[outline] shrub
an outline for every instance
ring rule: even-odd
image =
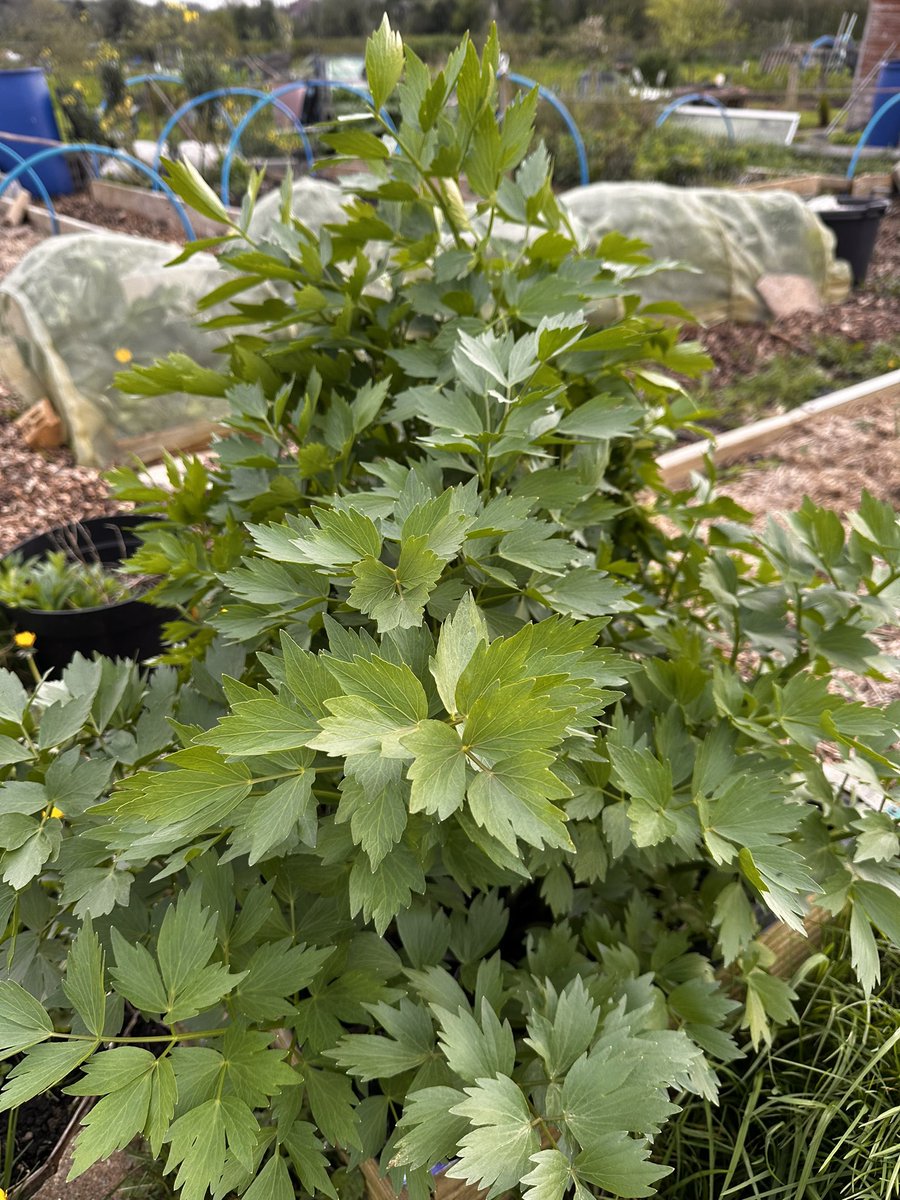
[[[613,181],[633,178],[638,147],[651,125],[655,115],[649,106],[631,98],[624,89],[613,89],[601,98],[574,103],[570,107],[585,143],[591,181]],[[558,186],[574,187],[581,182],[577,155],[574,142],[558,116],[543,105],[538,114],[538,129],[553,158],[554,183]]]
[[[823,768],[824,755],[877,790],[897,776],[889,750],[897,718],[834,692],[831,667],[874,672],[883,664],[868,633],[891,616],[900,572],[900,527],[890,509],[866,497],[848,538],[837,517],[811,505],[760,535],[704,486],[674,495],[661,487],[653,455],[694,413],[666,372],[701,370],[704,357],[677,342],[674,305],[642,309],[627,283],[651,267],[636,245],[614,236],[581,250],[551,188],[546,150],[531,145],[536,95],[524,95],[495,122],[496,38],[480,58],[466,40],[435,79],[384,23],[367,48],[367,77],[378,109],[399,82],[398,154],[361,130],[332,135],[336,151],[367,160],[374,178],[348,202],[345,221],[314,232],[289,213],[258,243],[245,237],[256,180],[239,226],[219,241],[230,278],[206,303],[233,300],[232,339],[220,371],[201,370],[183,356],[124,376],[123,388],[227,395],[232,411],[216,465],[170,463],[170,496],[120,471],[121,493],[168,517],[137,555],[137,570],[163,576],[156,598],[184,606],[174,658],[184,679],[174,731],[183,747],[167,758],[128,751],[135,768],[67,840],[56,827],[47,853],[21,852],[10,822],[1,868],[10,887],[41,898],[41,929],[59,929],[45,974],[0,984],[0,1038],[7,1053],[22,1053],[0,1103],[16,1104],[83,1069],[70,1091],[100,1097],[76,1148],[75,1173],[142,1132],[189,1200],[240,1193],[253,1200],[305,1192],[356,1197],[374,1175],[425,1200],[438,1173],[531,1198],[648,1194],[668,1169],[650,1158],[652,1138],[673,1111],[671,1088],[715,1098],[717,1066],[735,1060],[740,1025],[758,1045],[792,1017],[795,994],[755,935],[773,916],[800,930],[811,900],[850,919],[852,958],[867,990],[880,970],[872,923],[900,942],[896,850],[887,816],[841,799]],[[74,911],[51,866],[58,860],[98,881],[127,868],[138,904]],[[84,726],[44,712],[36,744],[21,700],[1,710],[10,743],[63,748]],[[7,799],[46,815],[49,765],[29,749]],[[174,165],[171,180],[201,212],[228,216],[191,168]],[[151,1048],[122,1040],[125,1003],[162,1026]],[[476,201],[467,209],[456,182],[464,173]],[[92,774],[87,806],[106,785]]]
[[[643,78],[648,85],[652,86],[656,85],[657,80],[662,75],[662,82],[665,86],[672,87],[678,82],[679,62],[664,50],[660,48],[645,51],[636,58],[635,64],[641,72]]]
[[[634,178],[686,187],[736,181],[748,165],[749,157],[746,147],[731,144],[723,137],[709,137],[670,123],[662,127],[649,131],[642,140],[637,150],[634,169]]]

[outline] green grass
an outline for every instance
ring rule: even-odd
[[[715,411],[717,416],[707,423],[718,429],[731,429],[774,412],[785,411],[829,392],[900,368],[900,335],[888,341],[876,343],[871,347],[836,336],[826,336],[814,338],[812,354],[791,353],[778,355],[753,375],[723,388],[714,388],[707,384],[700,391],[697,403]]]
[[[659,1189],[660,1200],[847,1200],[895,1200],[900,1194],[900,952],[882,944],[884,984],[866,1000],[851,972],[845,934],[834,931],[827,961],[820,955],[808,982],[800,987],[799,1023],[780,1032],[771,1049],[764,1049],[720,1072],[723,1087],[718,1107],[688,1094],[679,1098],[684,1107],[657,1139],[654,1156],[675,1169]]]

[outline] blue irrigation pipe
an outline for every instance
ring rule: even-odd
[[[689,103],[700,102],[709,104],[717,108],[721,114],[726,127],[730,144],[735,144],[734,128],[725,106],[720,100],[705,93],[694,93],[679,98],[665,107],[656,121],[656,128],[661,127],[672,113],[681,107]]]
[[[167,197],[174,208],[189,240],[194,241],[196,236],[185,208],[172,190],[159,175],[159,173],[128,153],[117,149],[90,143],[73,143],[56,146],[40,151],[27,160],[19,163],[0,183],[0,198],[11,183],[21,175],[48,159],[63,154],[84,153],[112,158],[126,163],[146,175]]]
[[[548,102],[557,111],[564,121],[574,142],[579,163],[581,186],[587,186],[590,180],[587,153],[584,141],[576,122],[567,108],[557,96],[551,91],[530,78],[509,71],[506,76],[510,81],[520,86],[530,88],[537,88],[540,97]]]
[[[56,236],[59,232],[59,224],[57,214],[46,186],[24,157],[4,143],[0,142],[0,155],[4,154],[13,159],[17,165],[22,165],[27,173],[34,182],[38,193],[45,203],[50,217],[52,233]],[[5,189],[6,185],[4,181],[0,185],[0,196]]]
[[[852,181],[862,151],[873,131],[883,115],[900,101],[900,93],[891,97],[874,113],[862,133],[849,163],[847,173],[847,179]]]
[[[317,79],[305,79],[281,85],[251,107],[238,123],[233,133],[222,164],[220,195],[224,203],[228,203],[231,166],[234,154],[239,150],[241,138],[245,129],[258,113],[269,104],[275,104],[281,107],[280,97],[303,87],[331,88],[346,91],[354,95],[369,107],[373,107],[373,98],[367,90],[355,85],[338,81]],[[313,166],[314,158],[310,144],[302,125],[300,127],[308,166]],[[396,128],[386,109],[381,109],[381,116],[391,130],[396,133]]]
[[[164,147],[173,128],[189,112],[204,103],[224,97],[238,95],[256,97],[258,102],[262,100],[275,103],[277,108],[289,117],[303,140],[309,158],[311,151],[307,135],[302,124],[292,111],[276,95],[283,89],[279,89],[274,93],[267,93],[255,88],[233,86],[211,90],[184,102],[171,116],[161,132],[156,144],[152,168],[158,172]],[[232,136],[232,143],[237,132],[236,128]]]

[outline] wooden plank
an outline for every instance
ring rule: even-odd
[[[183,236],[183,227],[174,207],[165,194],[106,180],[92,180],[90,187],[92,197],[98,204],[110,209],[119,209],[163,223],[179,236]],[[192,225],[197,237],[215,236],[228,232],[228,227],[195,212],[185,205]],[[238,209],[228,208],[229,213],[236,221],[240,215]]]
[[[29,205],[27,212],[27,223],[35,232],[47,235],[52,234],[52,223],[48,212],[44,207],[37,205]],[[70,217],[57,214],[60,234],[92,232],[93,233],[110,232],[101,227]],[[14,202],[2,197],[0,201],[0,214],[5,215]]]
[[[710,452],[718,467],[750,457],[775,443],[788,431],[796,427],[814,423],[817,419],[839,413],[845,415],[868,402],[881,399],[888,401],[900,399],[900,369],[809,401],[786,413],[764,419],[722,434],[713,439],[690,444],[662,454],[657,459],[663,481],[667,487],[679,486],[687,481],[692,471],[704,471],[704,457]]]
[[[740,185],[734,190],[755,192],[762,191],[788,191],[804,197],[814,197],[826,192],[842,192],[847,190],[847,179],[842,175],[804,175],[789,178],[779,179],[775,178],[749,184]]]
[[[198,420],[188,423],[117,440],[114,447],[117,461],[136,457],[146,463],[157,461],[162,458],[164,452],[175,453],[185,453],[205,449],[209,444],[214,433],[223,427],[214,422],[206,420]]]

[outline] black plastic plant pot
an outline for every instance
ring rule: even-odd
[[[832,198],[834,203],[826,207],[816,205],[816,214],[836,235],[836,256],[850,263],[855,287],[860,287],[865,281],[877,238],[881,221],[887,210],[889,202],[886,198],[872,196],[866,197],[846,195],[837,195]]]
[[[176,610],[156,607],[135,597],[103,606],[75,610],[45,611],[0,604],[0,610],[16,632],[32,632],[35,636],[34,652],[36,664],[41,672],[62,670],[78,651],[88,658],[95,652],[105,656],[143,660],[158,654],[162,648],[162,625],[180,616]],[[146,516],[125,514],[89,519],[54,529],[20,542],[2,561],[16,553],[27,561],[64,548],[72,561],[100,562],[112,565],[124,561],[138,548],[140,541],[134,531],[135,527],[149,522]]]

